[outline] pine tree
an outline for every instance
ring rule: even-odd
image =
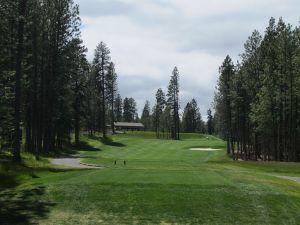
[[[211,135],[215,132],[214,131],[213,117],[211,109],[208,109],[207,114],[207,131],[209,135]]]
[[[160,87],[157,91],[156,96],[156,103],[153,109],[153,125],[156,133],[156,137],[159,138],[160,134],[162,118],[161,119],[166,104],[165,95],[162,89]]]
[[[17,39],[16,63],[15,80],[15,100],[14,104],[15,108],[14,118],[15,122],[14,127],[14,139],[13,158],[15,162],[20,162],[21,160],[20,150],[21,148],[21,129],[20,125],[21,121],[21,90],[22,82],[21,84],[23,73],[22,64],[23,58],[24,36],[25,16],[26,12],[27,0],[21,0],[20,2],[19,0],[19,5],[18,9],[19,11]]]
[[[230,57],[228,56],[227,56],[219,70],[220,76],[218,84],[218,92],[216,93],[215,100],[217,102],[216,106],[216,110],[219,111],[221,120],[219,122],[221,127],[223,126],[225,129],[221,131],[227,142],[227,150],[228,154],[233,153],[234,149],[233,150],[232,127],[232,119],[231,102],[231,98],[230,93],[231,85],[234,74],[234,66]]]
[[[168,96],[167,103],[171,110],[172,121],[171,128],[171,135],[172,139],[179,140],[180,119],[179,116],[179,73],[177,67],[175,67],[172,73],[168,88],[168,91],[167,98]]]
[[[84,107],[87,107],[84,105],[85,101],[85,90],[87,87],[87,75],[89,67],[85,56],[86,48],[82,45],[82,41],[79,39],[74,39],[72,43],[71,42],[71,47],[73,55],[71,68],[73,69],[72,71],[71,82],[72,80],[71,86],[73,103],[74,119],[75,141],[76,144],[78,145],[80,141],[80,134],[82,117],[84,116]]]
[[[114,112],[116,121],[120,122],[121,120],[122,122],[123,108],[123,104],[122,99],[120,94],[117,94],[117,95],[114,102]]]
[[[141,118],[141,122],[144,124],[145,128],[146,131],[147,129],[147,131],[151,129],[151,115],[150,102],[147,100],[145,103],[142,114]]]
[[[136,118],[136,114],[137,110],[136,107],[136,103],[134,99],[132,98],[127,98],[127,96],[124,100],[123,107],[123,118],[125,122],[134,122]]]
[[[87,87],[85,90],[86,99],[85,116],[85,127],[88,131],[90,135],[94,135],[97,129],[97,120],[99,113],[98,114],[99,99],[98,94],[99,92],[96,87],[96,83],[95,72],[94,73],[93,68],[90,64],[89,67],[89,72],[87,75]]]
[[[260,159],[264,160],[295,161],[299,160],[299,89],[299,27],[293,30],[291,25],[287,24],[280,18],[277,24],[274,18],[271,18],[263,38],[257,31],[254,31],[245,44],[245,52],[241,54],[242,62],[237,64],[236,68],[233,70],[233,64],[224,62],[221,68],[218,90],[215,97],[215,107],[216,111],[214,119],[218,132],[222,134],[227,140],[229,152],[234,156],[242,158],[246,160],[256,160]]]
[[[41,40],[43,51],[41,54],[41,76],[39,89],[41,93],[40,106],[39,125],[40,123],[38,142],[39,150],[42,144],[43,151],[48,152],[62,148],[64,143],[70,143],[70,135],[72,127],[72,112],[73,110],[71,96],[71,71],[72,67],[70,67],[72,55],[71,43],[74,39],[79,37],[80,33],[79,29],[80,23],[78,6],[74,4],[72,0],[64,0],[60,1],[47,1],[42,5],[43,25],[44,29]]]
[[[129,106],[130,118],[129,122],[138,122],[139,119],[136,106],[137,106],[136,102],[132,97],[130,98],[129,99]]]
[[[110,119],[111,123],[112,133],[115,133],[114,123],[115,121],[115,115],[114,111],[115,97],[117,90],[117,75],[115,71],[115,66],[113,62],[111,62],[108,67],[108,71],[106,80],[107,92],[107,99],[109,103],[110,109],[110,113],[111,117]]]
[[[11,145],[12,141],[14,121],[13,115],[14,107],[13,109],[14,101],[14,87],[15,65],[15,51],[17,20],[14,18],[18,18],[18,10],[15,10],[18,8],[17,1],[5,0],[1,1],[0,14],[1,18],[0,25],[0,41],[1,45],[0,52],[0,149],[5,148]]]
[[[101,97],[101,126],[103,137],[104,138],[106,138],[106,103],[107,89],[106,85],[107,75],[107,71],[110,64],[110,58],[109,53],[110,55],[110,51],[104,42],[100,42],[96,48],[95,53],[94,59],[93,63],[96,76],[96,82],[99,93]]]
[[[189,133],[199,132],[203,132],[203,122],[201,116],[200,111],[197,105],[197,103],[195,99],[192,99],[192,101],[187,103],[187,104],[184,110],[183,115],[182,124],[183,122],[183,131]]]

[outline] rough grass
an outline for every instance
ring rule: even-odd
[[[39,224],[299,224],[300,218],[300,184],[295,182],[275,177],[274,174],[287,175],[300,175],[300,166],[296,163],[291,163],[235,162],[227,157],[225,151],[190,151],[189,147],[201,147],[224,148],[224,142],[214,137],[196,134],[185,134],[180,141],[156,139],[154,133],[144,132],[130,132],[112,137],[108,142],[96,137],[82,136],[84,143],[75,149],[88,158],[83,158],[84,162],[105,166],[105,169],[91,170],[46,170],[47,164],[37,166],[33,169],[38,178],[31,178],[26,172],[21,176],[26,177],[9,187],[4,187],[0,194],[0,218],[12,211],[17,209],[17,221],[13,216],[7,217],[5,222],[11,222],[23,224],[31,224],[35,222]],[[19,195],[32,207],[25,207],[23,211],[18,207],[21,203],[8,195]],[[5,211],[5,202],[12,199],[10,203],[11,207]],[[33,196],[28,196],[27,190],[35,190]],[[116,159],[118,164],[113,164]]]

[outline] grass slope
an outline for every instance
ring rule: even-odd
[[[132,132],[118,135],[110,141],[101,142],[98,138],[82,137],[86,144],[77,149],[84,157],[83,162],[106,166],[102,170],[72,170],[46,169],[49,165],[40,166],[44,169],[34,169],[34,174],[39,178],[33,178],[25,172],[17,174],[18,182],[11,187],[0,186],[0,218],[8,214],[3,221],[7,224],[31,224],[35,222],[39,224],[299,224],[300,218],[300,184],[292,181],[276,178],[273,174],[300,176],[300,165],[295,163],[234,162],[227,157],[225,151],[214,151],[210,152],[190,151],[189,147],[202,147],[225,148],[224,142],[214,137],[194,134],[184,134],[181,141],[155,139],[154,133]],[[24,199],[29,207],[22,209],[20,199]],[[18,213],[13,216],[9,214],[14,210]],[[6,207],[7,201],[11,207]],[[113,164],[117,159],[117,165]]]

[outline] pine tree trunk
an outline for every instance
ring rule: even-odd
[[[80,139],[80,97],[78,96],[79,94],[79,85],[77,81],[76,80],[75,89],[75,114],[74,118],[75,136],[75,144],[78,145],[79,145]]]
[[[79,123],[79,119],[78,116],[75,120],[75,144],[78,145],[80,141],[80,137],[79,139],[80,135],[80,127],[79,129],[80,126],[79,125],[80,121]]]
[[[21,115],[20,109],[21,111],[21,91],[22,69],[23,47],[24,38],[24,34],[25,14],[26,10],[27,0],[20,0],[19,3],[19,12],[18,35],[17,53],[16,62],[15,83],[15,113],[14,118],[15,116],[14,133],[14,142],[13,155],[13,159],[16,163],[21,161],[20,148],[21,150],[21,129],[20,125]]]
[[[75,127],[74,125],[75,129],[75,144],[78,145],[79,145],[80,139],[80,117],[78,112],[77,110],[79,109],[74,110],[76,111],[75,114],[75,119],[74,123],[75,121]]]
[[[33,126],[32,130],[33,144],[33,150],[35,154],[35,156],[37,160],[39,159],[38,144],[38,136],[37,138],[38,130],[38,125],[39,120],[38,111],[38,66],[38,59],[37,36],[37,30],[35,26],[33,36],[33,50],[34,64],[33,93],[32,113],[32,120]]]
[[[227,154],[230,155],[231,149],[230,145],[231,147],[230,142],[228,138],[226,142],[227,144]]]
[[[105,81],[104,66],[103,61],[105,60],[102,60],[102,85],[101,83],[102,87],[102,129],[103,137],[104,139],[108,138],[106,136],[106,115],[105,108],[106,110],[105,103],[106,105],[105,96]]]
[[[112,89],[111,104],[111,117],[112,115],[111,120],[111,125],[112,133],[115,134],[115,128],[114,124],[115,120],[114,109],[114,82],[112,85]]]

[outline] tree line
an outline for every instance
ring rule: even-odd
[[[113,121],[118,120],[132,121],[136,119],[136,104],[133,98],[125,98],[123,103],[117,87],[117,77],[115,66],[110,57],[110,51],[104,42],[100,42],[95,51],[93,63],[89,63],[86,57],[86,49],[81,39],[80,28],[81,24],[78,5],[74,4],[73,0],[2,0],[0,4],[0,41],[1,45],[0,52],[0,149],[13,149],[14,161],[21,162],[21,146],[27,151],[35,154],[38,160],[40,154],[57,151],[65,145],[70,143],[72,134],[75,133],[75,142],[79,144],[80,132],[83,128],[92,134],[97,131],[102,133],[105,138],[107,131],[107,125],[111,123],[112,131],[114,125]]]
[[[202,119],[196,102],[193,98],[184,109],[183,116],[180,115],[179,88],[179,73],[176,66],[173,71],[166,94],[160,88],[156,94],[156,103],[150,110],[150,103],[146,101],[141,120],[138,115],[136,101],[130,97],[122,98],[118,91],[117,75],[115,65],[111,59],[110,50],[104,42],[100,42],[95,49],[93,62],[89,63],[86,57],[87,50],[83,43],[80,32],[81,22],[79,15],[79,7],[71,0],[2,0],[0,4],[0,42],[1,46],[0,51],[0,149],[13,149],[13,157],[16,162],[21,162],[21,148],[34,154],[38,160],[40,155],[58,151],[65,145],[70,143],[74,133],[76,145],[80,143],[80,131],[84,130],[93,135],[99,131],[105,139],[109,129],[114,133],[114,121],[138,122],[142,121],[145,125],[147,130],[155,130],[157,137],[179,139],[179,132],[203,132],[207,130],[212,133],[213,129],[207,129]]]
[[[193,133],[197,132],[202,133],[214,134],[213,117],[211,111],[212,110],[208,110],[208,119],[207,123],[203,122],[200,110],[195,99],[193,99],[187,103],[182,113],[180,113],[179,88],[179,72],[176,66],[172,72],[167,91],[167,95],[160,87],[157,91],[155,97],[155,103],[151,111],[149,100],[145,102],[141,118],[141,122],[145,125],[146,130],[150,130],[155,131],[157,138],[162,138],[173,139],[177,140],[180,139],[180,132]]]
[[[46,1],[23,0],[18,1],[2,0],[0,9],[1,17],[0,33],[1,45],[0,54],[1,92],[0,96],[1,106],[1,123],[0,127],[1,146],[13,143],[14,161],[20,161],[20,150],[22,140],[24,137],[26,150],[36,153],[37,159],[40,151],[49,151],[61,147],[64,142],[68,140],[73,121],[77,112],[75,100],[80,98],[80,76],[87,71],[86,66],[85,49],[80,38],[78,8],[71,0],[59,1]]]
[[[286,24],[281,17],[277,23],[274,18],[271,18],[263,36],[256,29],[248,39],[244,45],[244,51],[240,56],[242,60],[234,65],[230,56],[226,57],[219,70],[220,75],[214,102],[215,110],[215,126],[216,130],[227,142],[227,152],[235,159],[240,158],[247,160],[300,161],[300,43],[300,27],[293,28],[290,24]]]

